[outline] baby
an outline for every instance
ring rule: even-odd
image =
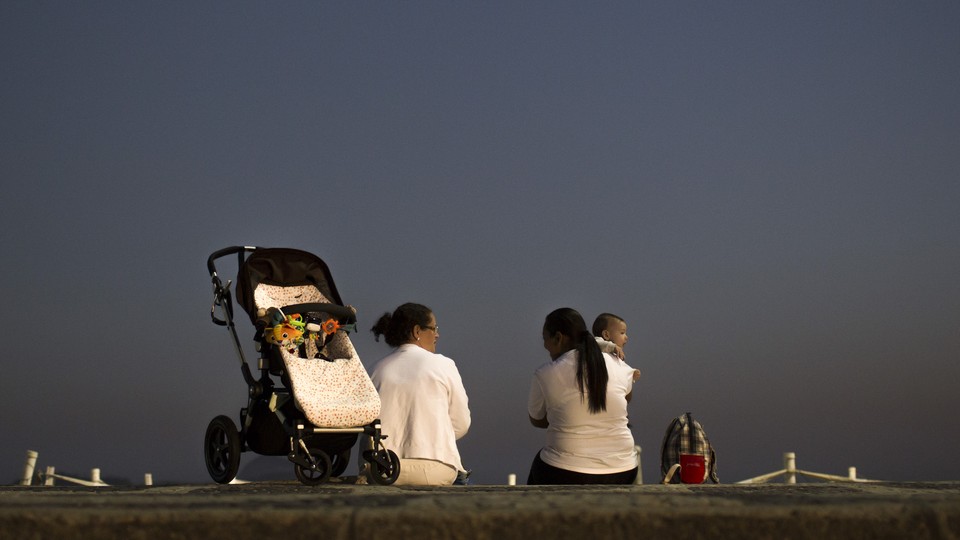
[[[623,360],[625,356],[624,351],[624,347],[628,340],[626,323],[624,319],[616,315],[609,313],[602,313],[595,320],[592,327],[592,331],[601,350],[617,357]],[[638,380],[640,376],[640,370],[634,370],[634,381]]]

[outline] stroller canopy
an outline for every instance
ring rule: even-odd
[[[239,268],[236,287],[237,300],[249,316],[252,323],[257,321],[257,308],[254,298],[254,292],[259,284],[282,286],[313,285],[327,298],[338,305],[342,305],[342,301],[334,283],[328,267],[322,259],[308,252],[287,248],[259,248],[252,252]]]

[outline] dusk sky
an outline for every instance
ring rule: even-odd
[[[441,327],[438,351],[456,360],[469,396],[474,424],[459,448],[476,484],[503,483],[511,472],[523,482],[546,433],[528,424],[526,401],[533,370],[549,358],[540,340],[543,318],[553,308],[573,306],[590,322],[602,311],[617,313],[628,322],[627,362],[643,371],[629,412],[647,483],[659,481],[659,444],[671,419],[689,410],[701,421],[716,449],[721,482],[732,482],[780,469],[784,452],[796,452],[800,469],[884,480],[960,480],[960,391],[960,3],[949,1],[544,2],[500,1],[83,2],[10,0],[0,3],[0,154],[4,371],[0,405],[0,483],[19,481],[27,449],[39,451],[38,466],[84,475],[97,466],[106,480],[211,483],[202,455],[205,426],[218,414],[237,418],[247,392],[227,330],[210,322],[211,287],[205,258],[231,245],[298,248],[323,257],[345,302],[357,307],[360,331],[351,337],[367,369],[391,350],[368,331],[380,314],[410,300],[432,308]],[[243,454],[240,478],[295,480],[288,460]],[[240,318],[240,334],[253,359],[252,326]]]

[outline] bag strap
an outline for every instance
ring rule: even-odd
[[[671,483],[671,481],[675,473],[679,470],[681,466],[679,463],[674,463],[670,468],[665,475],[662,481],[663,484],[667,484]]]

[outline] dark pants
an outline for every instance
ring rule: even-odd
[[[542,460],[538,451],[531,467],[527,482],[528,485],[571,485],[594,484],[633,484],[638,471],[636,467],[628,471],[606,474],[589,474],[570,471],[549,465]]]

